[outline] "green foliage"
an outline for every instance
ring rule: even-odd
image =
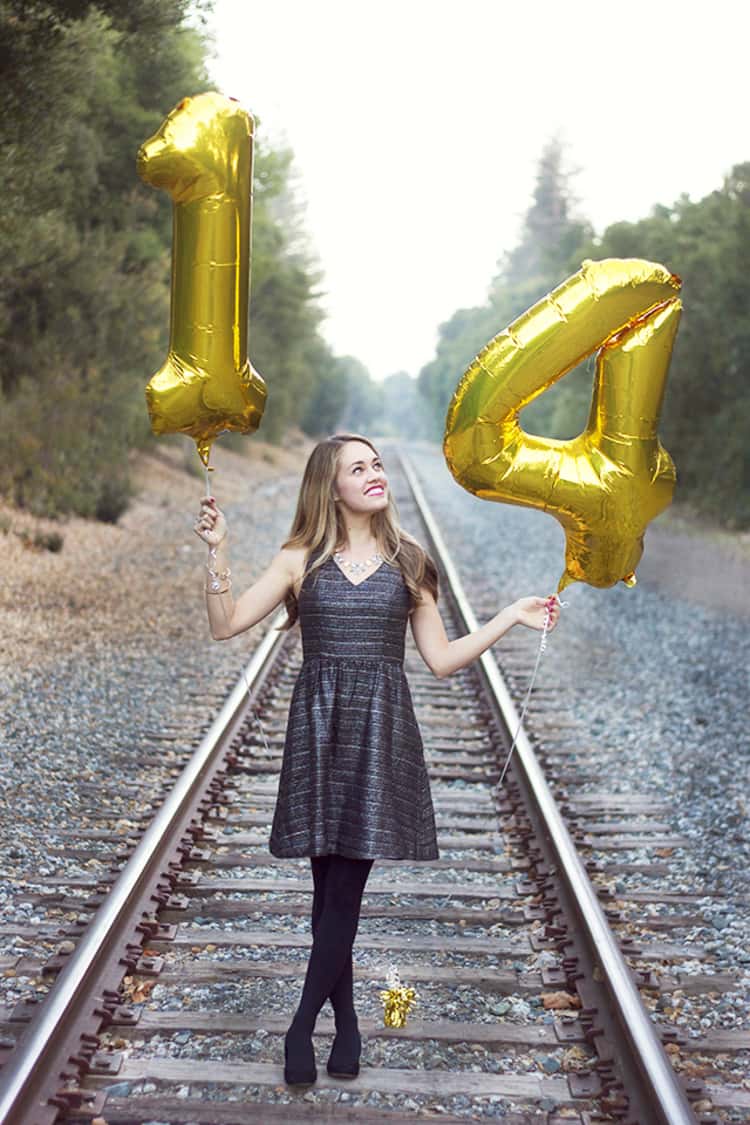
[[[552,138],[545,147],[540,158],[532,202],[525,216],[520,243],[502,260],[500,272],[492,285],[492,295],[496,297],[504,290],[513,289],[520,297],[524,290],[531,299],[528,303],[532,303],[544,295],[546,282],[567,267],[572,257],[576,256],[581,245],[593,233],[589,224],[575,215],[576,202],[571,187],[572,174],[564,168],[564,148],[559,138]]]
[[[683,278],[683,316],[673,355],[662,414],[661,437],[679,469],[677,495],[698,510],[729,526],[750,527],[750,465],[746,448],[750,410],[750,163],[735,166],[720,188],[696,203],[683,195],[672,207],[660,206],[640,222],[615,224],[585,250],[590,257],[637,256],[662,262]]]
[[[202,45],[196,32],[180,25],[188,4],[144,2],[120,6],[79,2],[17,4],[0,2],[0,39],[3,43],[4,82],[0,96],[0,144],[4,206],[0,221],[4,251],[0,264],[0,402],[3,424],[16,440],[0,449],[1,475],[14,501],[39,514],[79,513],[114,522],[125,508],[130,494],[128,451],[148,431],[142,397],[145,378],[160,364],[168,324],[170,211],[135,179],[134,158],[138,146],[185,91],[206,88]]]
[[[313,438],[320,439],[340,429],[340,420],[347,404],[349,389],[346,358],[333,358],[321,340],[320,351],[316,361],[310,368],[311,380],[309,392],[305,409],[299,420],[302,430]]]
[[[382,385],[383,399],[382,424],[378,432],[388,436],[393,436],[416,440],[424,440],[433,437],[430,421],[420,394],[417,381],[405,372],[397,372],[386,378]]]
[[[41,517],[73,512],[114,522],[125,508],[129,492],[127,465],[127,425],[120,429],[120,424],[127,421],[126,404],[109,395],[105,373],[92,373],[85,377],[73,377],[60,366],[58,372],[45,379],[43,394],[38,381],[28,376],[22,379],[10,403],[3,404],[3,420],[15,437],[12,462],[6,468],[12,482],[11,499]]]
[[[364,365],[354,357],[348,356],[338,360],[338,371],[343,374],[346,391],[345,405],[338,418],[336,428],[344,432],[362,433],[366,436],[381,428],[383,408],[383,386],[373,381]]]
[[[39,550],[47,550],[53,553],[59,553],[62,549],[64,545],[64,537],[58,532],[47,532],[37,531],[33,533],[22,531],[17,534],[26,547]]]

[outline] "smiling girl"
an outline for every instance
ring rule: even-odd
[[[269,848],[278,857],[310,857],[314,889],[311,918],[313,941],[301,998],[285,1040],[285,1081],[291,1086],[311,1085],[317,1078],[312,1036],[318,1012],[329,997],[334,1011],[336,1035],[326,1069],[333,1078],[354,1078],[358,1074],[361,1044],[353,1001],[352,954],[364,888],[374,859],[422,861],[438,858],[435,822],[422,744],[403,667],[407,622],[423,661],[440,678],[469,665],[517,623],[541,631],[548,613],[550,630],[560,615],[555,598],[525,597],[505,608],[473,633],[449,641],[438,610],[437,568],[421,546],[401,529],[382,459],[371,441],[357,434],[337,434],[317,444],[307,462],[289,538],[259,580],[234,601],[226,552],[226,520],[211,498],[205,498],[194,530],[210,547],[206,599],[211,635],[217,640],[232,637],[252,627],[283,602],[288,610],[287,628],[300,621],[304,659],[293,691]]]

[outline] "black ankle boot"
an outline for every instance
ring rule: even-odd
[[[285,1038],[284,1049],[285,1064],[284,1069],[284,1078],[287,1085],[292,1086],[308,1086],[316,1083],[317,1075],[314,1053],[311,1038],[305,1043],[305,1037],[295,1034],[290,1027]],[[292,1036],[291,1047],[291,1060],[290,1057],[290,1035]]]
[[[361,1049],[361,1040],[358,1030],[346,1035],[339,1033],[335,1037],[327,1064],[327,1072],[332,1078],[355,1079],[359,1073],[359,1064]]]

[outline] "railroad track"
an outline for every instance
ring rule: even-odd
[[[406,667],[425,745],[439,830],[441,860],[417,864],[377,862],[368,883],[355,950],[355,991],[365,1044],[360,1078],[344,1084],[322,1076],[307,1095],[292,1094],[282,1083],[282,1039],[298,995],[309,946],[310,883],[308,861],[276,860],[266,850],[287,708],[301,654],[298,636],[270,631],[193,756],[175,759],[176,784],[153,815],[125,838],[108,829],[89,830],[67,854],[95,869],[90,876],[63,871],[43,879],[50,926],[28,930],[32,953],[13,968],[56,981],[43,1004],[22,1001],[0,1013],[4,1046],[0,1120],[20,1125],[65,1121],[212,1123],[503,1119],[509,1123],[711,1122],[748,1120],[750,1094],[732,1081],[737,1053],[750,1045],[748,1033],[703,1033],[667,1022],[660,1001],[678,995],[718,995],[735,984],[690,937],[706,887],[693,892],[648,891],[648,880],[669,873],[652,855],[679,845],[651,794],[604,792],[595,779],[596,755],[582,753],[553,689],[538,689],[503,788],[496,786],[516,718],[513,697],[524,693],[529,673],[528,646],[503,643],[504,681],[490,657],[444,681],[434,680],[410,647]],[[473,616],[409,468],[392,476],[404,522],[441,558],[444,619],[450,636],[474,627]],[[405,1029],[384,1028],[378,996],[392,963],[420,996]],[[327,1051],[334,1028],[324,1009],[315,1035],[319,1058]],[[57,933],[54,911],[74,918],[67,932]]]

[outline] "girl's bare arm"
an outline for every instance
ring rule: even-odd
[[[438,678],[443,678],[464,667],[480,657],[483,652],[508,632],[517,623],[535,629],[543,629],[548,606],[550,615],[549,630],[553,629],[559,617],[559,606],[556,599],[533,597],[523,598],[503,609],[484,625],[475,631],[452,641],[448,639],[440,614],[432,594],[423,587],[422,601],[411,614],[411,625],[416,645],[425,663]]]
[[[212,500],[205,498],[201,506],[201,511],[195,526],[196,533],[209,547],[209,570],[206,586],[206,604],[210,630],[214,640],[228,639],[254,626],[282,602],[301,576],[304,568],[305,554],[303,550],[282,549],[273,559],[261,576],[235,600],[232,593],[228,559],[225,518]]]
[[[297,579],[300,552],[286,549],[279,552],[256,582],[243,592],[235,602],[230,588],[216,594],[206,589],[206,604],[211,634],[214,640],[228,639],[254,626],[282,603]]]

